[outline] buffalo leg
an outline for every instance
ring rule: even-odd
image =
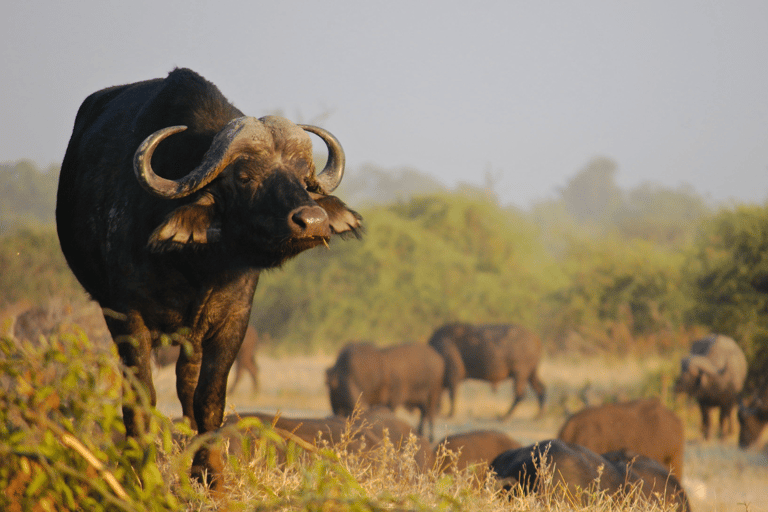
[[[202,434],[218,429],[222,423],[226,400],[227,378],[241,344],[245,330],[245,324],[240,331],[234,326],[232,331],[237,333],[224,339],[220,338],[207,339],[203,344],[202,361],[197,386],[195,390],[193,407],[198,433]],[[221,479],[223,464],[220,450],[211,446],[204,446],[198,450],[193,459],[192,476],[202,482],[206,482],[215,493],[221,491],[223,484]]]
[[[125,368],[126,377],[130,377],[129,373],[133,374],[135,381],[131,381],[143,386],[142,390],[146,392],[151,406],[156,406],[156,395],[151,372],[151,342],[150,335],[141,318],[135,315],[129,317],[109,310],[109,313],[105,312],[105,320],[112,336],[117,345],[118,353]],[[123,419],[126,430],[126,435],[130,437],[137,437],[145,431],[147,418],[137,407],[124,403],[122,407],[123,411]],[[134,391],[139,392],[135,384],[130,384]]]
[[[708,440],[710,436],[710,421],[709,406],[702,403],[699,403],[700,410],[702,419],[702,427],[701,425],[703,435],[705,440]]]
[[[176,385],[177,395],[181,403],[183,416],[190,420],[191,427],[195,430],[198,428],[194,412],[194,396],[198,381],[201,366],[202,356],[202,350],[199,343],[194,343],[181,347],[177,361],[176,368]]]
[[[541,417],[544,412],[546,397],[546,388],[543,383],[539,378],[536,371],[531,373],[529,378],[529,382],[531,386],[535,392],[537,396],[539,407],[539,411],[538,416]]]
[[[513,388],[514,398],[512,403],[510,407],[506,413],[500,419],[508,419],[512,414],[514,410],[523,398],[525,391],[526,391],[527,381],[523,379],[517,377],[513,377]]]
[[[732,418],[733,404],[729,404],[727,405],[722,405],[719,409],[719,427],[720,437],[722,438],[726,437],[731,434],[733,429]]]

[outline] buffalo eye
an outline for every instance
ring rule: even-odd
[[[252,182],[253,181],[253,177],[249,174],[246,172],[239,172],[236,177],[238,182],[241,184],[246,185]]]

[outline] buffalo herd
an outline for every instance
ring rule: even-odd
[[[169,343],[182,347],[171,354],[182,413],[197,433],[228,432],[245,416],[272,424],[278,434],[310,449],[317,443],[347,443],[348,450],[370,450],[385,442],[399,447],[415,439],[417,466],[455,472],[472,466],[495,472],[500,483],[524,492],[541,490],[540,468],[552,466],[550,483],[565,492],[596,486],[613,494],[635,485],[643,495],[675,502],[683,510],[690,508],[682,487],[684,434],[680,418],[654,398],[588,408],[569,417],[555,438],[524,447],[502,431],[482,430],[457,433],[432,444],[442,396],[447,391],[450,417],[455,415],[457,389],[466,378],[487,381],[494,387],[509,379],[512,383],[512,402],[498,419],[509,419],[530,387],[537,398],[539,415],[545,411],[546,388],[538,375],[543,346],[538,335],[521,325],[450,323],[438,327],[426,342],[383,347],[361,342],[347,343],[325,375],[333,415],[326,418],[293,418],[257,413],[224,417],[229,370],[238,362],[231,392],[246,371],[257,387],[256,336],[248,327],[254,293],[262,270],[273,269],[310,248],[327,244],[333,235],[361,235],[362,217],[331,194],[343,178],[346,157],[338,140],[323,128],[297,124],[279,116],[249,117],[237,108],[211,83],[190,69],[175,69],[166,77],[103,89],[88,96],[79,108],[61,169],[55,217],[61,248],[74,275],[100,307],[126,373],[156,401],[150,362],[163,363],[152,350]],[[675,389],[693,397],[701,405],[703,436],[709,437],[709,409],[720,409],[720,435],[730,433],[730,414],[739,401],[746,373],[745,356],[730,337],[712,336],[694,343],[690,355],[684,359]],[[753,444],[768,421],[767,398],[761,394],[739,404],[740,445]],[[214,443],[201,443],[192,461],[192,475],[216,489],[220,488],[222,455]],[[140,439],[144,422],[141,410],[123,406],[126,435]],[[328,149],[327,164],[316,172],[310,133],[318,137]],[[394,414],[399,407],[420,411],[416,430]],[[343,437],[351,422],[358,425],[355,436]],[[231,439],[230,449],[243,439],[243,431]]]

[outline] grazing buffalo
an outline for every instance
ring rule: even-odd
[[[662,405],[658,399],[650,398],[621,403],[588,407],[576,413],[566,420],[557,437],[567,443],[581,445],[597,453],[627,450],[649,457],[663,464],[678,478],[682,479],[685,441],[683,423],[673,411]]]
[[[705,440],[710,438],[710,411],[714,408],[719,408],[719,436],[723,437],[732,433],[732,412],[738,401],[738,397],[743,388],[747,373],[747,362],[743,351],[731,337],[714,334],[693,343],[690,354],[681,360],[681,372],[675,383],[675,392],[688,394],[698,402],[702,418],[702,430]]]
[[[280,265],[305,250],[327,243],[333,233],[358,233],[361,217],[329,193],[338,186],[344,171],[344,152],[334,136],[320,128],[295,124],[282,117],[249,118],[229,102],[214,85],[189,69],[175,69],[165,78],[112,87],[91,94],[81,105],[61,168],[56,209],[57,228],[62,251],[72,271],[88,293],[99,303],[124,365],[148,391],[152,403],[156,401],[150,366],[150,350],[164,339],[185,343],[190,349],[181,351],[176,368],[178,393],[184,415],[200,433],[216,430],[222,423],[228,374],[244,338],[260,271]],[[310,132],[320,137],[328,148],[328,160],[323,170],[316,174]],[[127,435],[139,435],[142,422],[136,409],[123,407]],[[196,476],[213,464],[210,452],[204,447],[196,455],[193,469]]]
[[[508,491],[518,487],[524,493],[550,493],[570,499],[579,498],[587,504],[593,491],[601,491],[622,498],[634,487],[638,486],[641,495],[646,499],[678,504],[683,511],[689,510],[686,496],[678,481],[667,475],[664,467],[647,458],[638,463],[637,458],[627,459],[621,454],[608,454],[613,460],[600,455],[587,448],[555,439],[540,442],[533,445],[504,452],[491,462],[491,468]],[[552,472],[543,474],[539,478],[541,470]],[[551,482],[547,477],[551,473]],[[636,464],[639,470],[633,469]]]
[[[440,471],[445,472],[464,469],[473,465],[480,465],[484,468],[500,454],[509,450],[522,447],[519,443],[503,432],[491,430],[477,430],[468,432],[450,435],[437,442],[436,446],[439,454],[440,447],[457,455],[455,461],[448,456],[441,459],[438,467]]]
[[[508,418],[522,399],[528,383],[532,386],[538,397],[540,414],[543,410],[545,399],[545,387],[537,375],[537,369],[541,356],[541,339],[528,329],[515,325],[488,325],[448,324],[437,329],[427,343],[436,349],[446,361],[444,387],[448,389],[450,400],[450,416],[454,416],[456,392],[461,381],[468,378],[490,381],[494,388],[499,382],[511,377],[514,382],[514,400],[503,418]]]
[[[768,423],[768,403],[763,397],[768,396],[765,391],[762,393],[756,393],[751,396],[745,401],[739,404],[738,413],[738,418],[740,426],[739,437],[739,446],[745,449],[755,445],[761,437],[763,431]]]
[[[393,411],[402,406],[408,409],[417,409],[421,412],[418,433],[424,436],[424,423],[428,422],[430,431],[429,438],[432,442],[434,427],[434,417],[439,409],[444,369],[443,359],[429,346],[422,344],[407,344],[380,349],[368,343],[350,343],[341,350],[335,364],[325,372],[333,412],[338,415],[349,416],[357,404],[364,408],[374,405],[385,405]]]

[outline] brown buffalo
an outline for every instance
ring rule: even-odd
[[[649,457],[665,465],[676,477],[683,478],[684,432],[682,422],[673,411],[664,406],[655,397],[622,403],[588,407],[572,415],[562,426],[558,435],[559,439],[568,443],[580,445],[599,453],[605,453],[623,449]]]
[[[666,479],[663,466],[654,466],[650,459],[641,463],[628,461],[619,456],[615,456],[615,462],[584,447],[554,439],[502,453],[491,462],[491,467],[507,491],[518,487],[524,494],[552,492],[556,495],[571,498],[580,496],[582,501],[588,502],[592,491],[602,491],[622,499],[633,487],[638,486],[642,496],[649,500],[670,501],[682,505],[681,510],[688,511],[687,499],[679,483]],[[539,473],[547,467],[552,477],[550,489],[547,478],[539,478]],[[634,465],[641,466],[639,471],[634,471]]]
[[[437,469],[443,472],[458,470],[463,470],[472,465],[479,465],[485,467],[500,454],[509,450],[522,447],[519,443],[503,432],[491,430],[477,430],[468,432],[450,435],[435,443],[439,454],[442,448],[447,452],[453,452],[456,456],[455,462],[448,454],[441,459]]]
[[[489,381],[495,389],[498,383],[509,378],[514,380],[514,399],[504,418],[509,417],[523,397],[526,388],[529,383],[538,396],[540,414],[543,410],[545,399],[545,387],[537,375],[537,369],[541,356],[541,339],[528,329],[515,325],[474,325],[456,323],[442,326],[435,331],[428,343],[442,355],[446,363],[444,386],[449,391],[450,403],[449,417],[454,415],[456,391],[462,380],[469,378]]]
[[[719,436],[723,437],[732,433],[732,412],[738,401],[738,397],[743,388],[747,373],[747,362],[743,351],[731,337],[714,334],[693,343],[690,354],[681,360],[681,372],[675,384],[675,392],[686,393],[698,402],[702,418],[702,432],[706,440],[710,438],[710,411],[714,408],[719,408]]]
[[[424,424],[428,423],[430,432],[429,437],[431,442],[434,430],[434,417],[438,412],[443,379],[444,367],[443,359],[429,346],[422,344],[407,344],[379,349],[368,343],[351,343],[342,349],[334,366],[325,371],[333,414],[349,416],[357,404],[364,408],[374,405],[384,405],[394,411],[401,406],[410,409],[418,409],[421,414],[417,433],[424,435]]]
[[[229,440],[231,452],[236,453],[242,450],[242,436],[259,437],[259,432],[252,429],[231,429],[243,419],[257,418],[264,424],[273,425],[279,435],[287,441],[292,441],[311,452],[316,446],[344,447],[348,452],[360,454],[368,453],[379,448],[386,438],[397,452],[403,452],[414,434],[415,449],[414,462],[419,471],[427,471],[434,466],[434,455],[428,441],[414,433],[408,424],[396,418],[390,413],[372,409],[352,418],[333,416],[322,418],[292,418],[277,414],[265,413],[252,413],[233,415],[226,418],[224,424],[223,435]]]

